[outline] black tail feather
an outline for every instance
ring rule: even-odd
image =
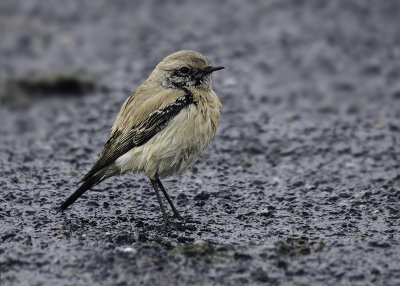
[[[62,212],[66,209],[72,204],[85,192],[90,189],[95,185],[102,181],[102,179],[103,175],[93,175],[85,180],[81,186],[66,200],[65,200],[57,210],[57,212]]]

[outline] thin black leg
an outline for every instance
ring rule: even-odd
[[[177,210],[173,203],[173,202],[170,197],[166,191],[159,178],[157,176],[156,180],[155,180],[163,193],[172,209],[173,213],[174,213],[174,217],[179,218],[177,219],[183,220],[183,219]]]
[[[163,217],[166,223],[170,225],[171,224],[169,220],[168,216],[163,205],[161,196],[160,196],[158,188],[157,181],[153,180],[150,179],[151,182],[153,187],[159,204],[163,215]]]

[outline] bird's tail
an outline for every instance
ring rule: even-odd
[[[96,174],[92,176],[83,181],[83,183],[69,198],[65,200],[57,210],[57,212],[62,212],[66,209],[72,204],[84,193],[91,188],[105,179],[103,174]]]

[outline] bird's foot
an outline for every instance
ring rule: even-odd
[[[174,212],[174,215],[170,218],[175,219],[177,219],[183,222],[187,221],[186,220],[186,218],[183,218],[178,212]]]
[[[164,220],[167,226],[171,228],[171,229],[184,231],[187,230],[196,230],[196,227],[193,225],[187,224],[185,223],[193,222],[181,217],[175,217],[175,215],[171,217],[164,217]],[[177,222],[172,219],[178,219],[182,221],[183,222]]]

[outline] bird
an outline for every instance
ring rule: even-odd
[[[57,212],[63,212],[84,193],[103,181],[113,176],[128,173],[144,173],[149,179],[156,196],[165,223],[171,226],[175,225],[170,219],[163,204],[160,189],[172,209],[173,214],[172,219],[183,220],[163,185],[160,179],[181,174],[194,164],[215,135],[220,118],[221,102],[212,88],[212,73],[225,68],[221,66],[212,66],[210,60],[198,52],[190,50],[182,50],[171,54],[158,63],[145,82],[138,87],[123,104],[112,127],[111,132],[100,154],[99,158],[93,166],[79,182],[80,186],[58,207]]]

